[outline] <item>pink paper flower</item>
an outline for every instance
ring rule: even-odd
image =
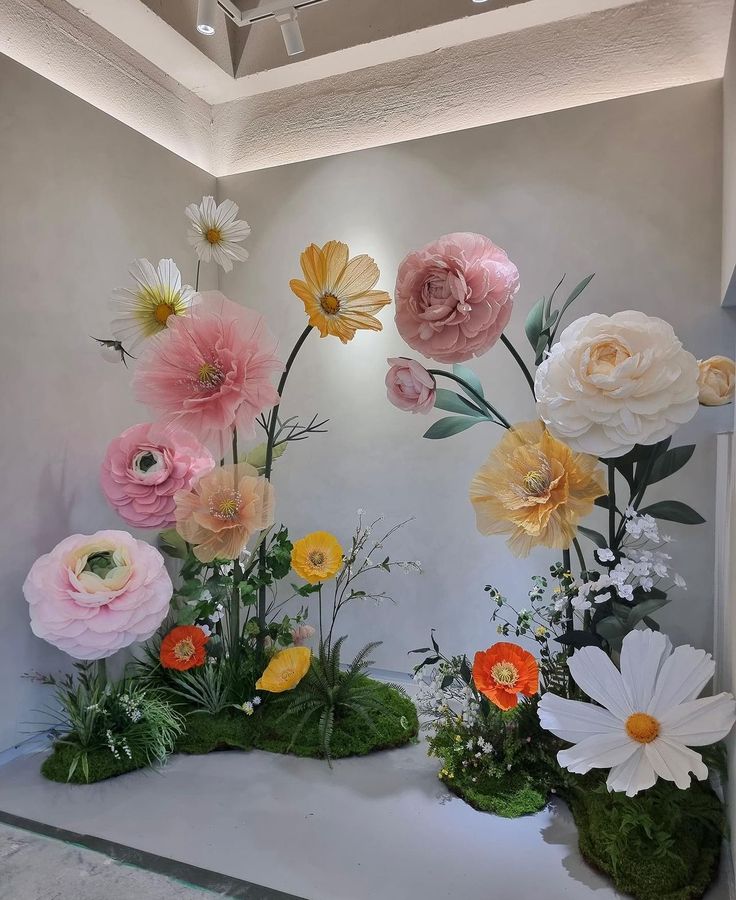
[[[413,348],[425,356],[443,363],[461,362],[484,353],[498,340],[511,315],[513,299],[519,288],[519,272],[504,251],[483,235],[471,233],[454,233],[442,237],[421,249],[408,254],[399,267],[395,295],[397,328],[405,341]]]
[[[291,631],[294,645],[297,646],[304,646],[315,634],[315,627],[305,623],[301,623],[293,626]]]
[[[435,378],[420,363],[404,357],[387,359],[390,367],[385,380],[388,399],[393,405],[402,410],[414,413],[427,413],[434,407],[436,388]]]
[[[262,316],[229,300],[219,292],[202,293],[190,316],[174,318],[165,331],[151,340],[137,367],[133,380],[135,398],[156,410],[165,424],[176,424],[191,432],[204,443],[215,444],[219,453],[229,442],[233,426],[237,427],[243,437],[253,437],[257,415],[277,404],[279,397],[270,379],[283,370],[283,364],[276,358],[276,340],[268,329]]]
[[[159,528],[171,525],[175,522],[175,510],[174,493],[179,490],[188,490],[199,477],[212,469],[216,463],[208,450],[186,431],[178,427],[162,428],[149,424],[139,424],[127,429],[109,444],[101,469],[101,486],[108,501],[129,525],[146,528]]]
[[[154,548],[122,531],[106,530],[90,535],[73,535],[60,542],[51,552],[40,557],[33,565],[22,588],[30,609],[31,627],[34,634],[77,659],[90,660],[105,658],[137,641],[145,641],[152,636],[168,613],[173,587],[160,553]]]

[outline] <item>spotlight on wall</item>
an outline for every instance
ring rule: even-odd
[[[290,57],[302,53],[305,49],[299,24],[297,11],[294,7],[290,7],[275,13],[274,17],[280,25],[287,53]]]
[[[207,36],[211,36],[215,34],[215,24],[218,7],[217,0],[198,0],[197,27],[198,32]]]

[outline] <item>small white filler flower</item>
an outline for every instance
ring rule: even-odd
[[[558,763],[573,773],[584,774],[595,768],[610,769],[607,781],[609,791],[624,792],[630,797],[654,785],[658,777],[673,782],[682,790],[690,787],[692,772],[700,781],[707,778],[708,770],[700,755],[689,748],[713,744],[726,736],[736,720],[736,703],[729,693],[696,699],[714,674],[715,665],[710,654],[687,645],[674,649],[666,635],[649,630],[631,631],[623,640],[620,672],[602,649],[585,647],[575,651],[568,663],[571,674],[577,684],[595,703],[567,700],[547,691],[538,705],[541,726],[574,746],[558,753]]]
[[[231,271],[233,267],[232,260],[243,261],[249,257],[248,250],[238,245],[249,236],[251,229],[247,222],[236,218],[240,208],[231,200],[225,200],[217,206],[213,197],[205,196],[200,204],[190,204],[185,210],[191,224],[188,234],[188,238],[201,262],[208,262],[212,260],[227,272]]]
[[[148,259],[136,259],[128,270],[135,283],[133,287],[113,290],[110,306],[119,315],[112,321],[112,330],[115,337],[126,349],[133,349],[144,340],[164,330],[170,317],[189,314],[195,291],[188,285],[182,285],[180,271],[172,259],[161,259],[156,269]]]

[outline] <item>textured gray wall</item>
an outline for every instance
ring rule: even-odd
[[[99,465],[108,441],[125,427],[147,418],[130,397],[129,376],[123,367],[104,363],[88,335],[103,336],[110,331],[107,299],[112,288],[128,283],[127,264],[137,256],[177,258],[185,280],[193,279],[193,257],[186,241],[185,205],[214,190],[214,179],[111,118],[7,58],[0,55],[0,263],[2,318],[0,326],[0,419],[3,424],[0,452],[3,522],[0,532],[0,569],[2,576],[0,619],[0,750],[24,736],[34,709],[47,701],[49,692],[19,677],[30,670],[57,670],[68,665],[66,657],[32,635],[21,585],[34,559],[70,533],[125,527],[103,500],[98,484]]]
[[[288,279],[298,273],[298,253],[307,243],[339,238],[376,258],[383,273],[380,286],[392,291],[397,267],[404,253],[445,232],[473,229],[487,234],[507,250],[520,269],[522,286],[508,333],[528,358],[522,326],[530,305],[567,271],[570,286],[591,270],[598,275],[576,309],[577,315],[634,308],[667,318],[688,348],[698,357],[732,352],[736,330],[732,316],[719,308],[721,217],[721,84],[711,82],[219,180],[220,197],[235,198],[252,226],[251,260],[220,280],[225,293],[267,313],[276,326],[285,352],[305,323],[301,303],[289,293]],[[332,433],[290,449],[275,471],[279,513],[296,535],[320,527],[347,538],[357,507],[393,518],[417,516],[398,544],[407,557],[421,559],[427,572],[419,579],[398,573],[389,579],[399,605],[355,606],[342,625],[357,642],[381,637],[380,664],[405,669],[408,649],[423,645],[432,626],[448,651],[472,651],[496,639],[483,586],[491,581],[523,607],[533,572],[545,573],[555,554],[541,549],[525,561],[514,561],[501,539],[477,535],[467,491],[471,477],[500,435],[484,425],[442,442],[423,441],[420,435],[434,417],[404,415],[386,402],[383,382],[386,356],[413,355],[397,335],[389,309],[381,335],[362,333],[346,348],[336,340],[310,337],[287,392],[283,413],[330,416]],[[709,523],[698,528],[672,527],[679,567],[690,585],[660,618],[675,638],[707,647],[712,643],[713,578],[714,432],[730,420],[729,408],[701,412],[676,437],[680,443],[697,440],[699,448],[684,477],[652,493],[662,498],[671,493],[699,509]],[[529,394],[505,349],[499,345],[474,365],[492,398],[516,420],[534,416]]]

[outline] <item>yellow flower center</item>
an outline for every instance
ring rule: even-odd
[[[154,317],[157,323],[165,326],[169,317],[176,314],[176,309],[171,303],[158,303],[154,310]]]
[[[335,315],[340,309],[340,301],[334,294],[328,293],[323,295],[320,301],[320,304],[323,311],[330,315]]]
[[[628,717],[625,724],[626,732],[631,739],[642,744],[648,744],[654,741],[658,736],[660,732],[660,722],[649,714],[637,712]]]
[[[209,506],[210,513],[218,519],[230,520],[235,519],[240,509],[241,497],[238,491],[232,490],[233,491],[222,492],[210,499]]]
[[[282,670],[278,673],[277,678],[280,682],[284,683],[289,682],[295,677],[295,669],[290,667]]]
[[[221,242],[222,237],[220,229],[214,227],[209,229],[208,229],[205,236],[207,240],[211,245],[218,244]]]
[[[190,660],[195,654],[195,649],[194,644],[191,638],[185,638],[176,643],[173,652],[176,659],[185,662]]]
[[[492,666],[491,671],[491,676],[499,686],[506,687],[511,687],[517,682],[519,675],[518,669],[511,662],[505,661],[501,661]]]
[[[325,562],[325,555],[322,551],[316,550],[312,550],[309,554],[308,558],[311,564],[316,567],[320,567],[324,566]]]
[[[216,387],[222,382],[223,378],[221,370],[215,365],[211,363],[203,363],[199,368],[197,374],[197,380],[202,387],[212,388]]]
[[[549,486],[549,473],[538,470],[533,470],[526,473],[523,480],[526,491],[530,494],[537,496],[547,493]]]
[[[615,340],[604,340],[591,348],[588,366],[588,374],[595,375],[608,375],[616,368],[631,357],[630,351],[621,343]]]

